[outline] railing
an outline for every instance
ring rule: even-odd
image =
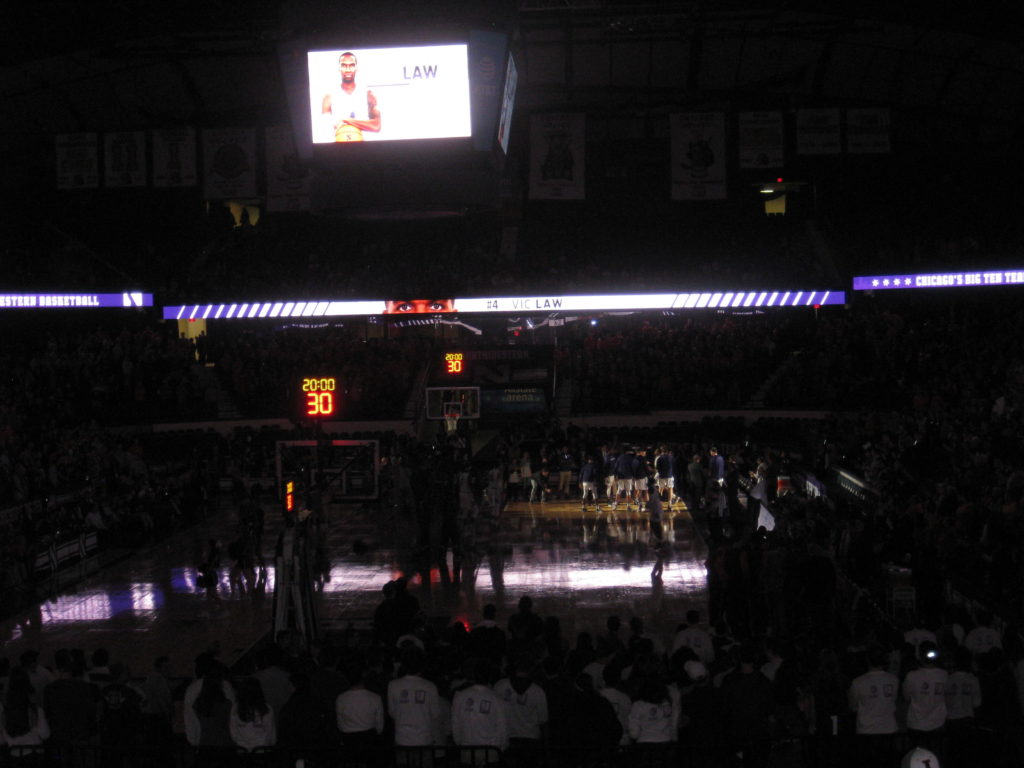
[[[744,764],[744,758],[756,757],[751,763],[780,768],[898,768],[902,757],[916,746],[924,746],[937,754],[943,768],[1017,768],[1024,763],[1021,741],[1024,727],[999,731],[972,725],[926,735],[906,733],[876,736],[845,734],[729,744],[713,732],[683,733],[681,741],[663,744],[641,744],[611,749],[592,745],[594,734],[578,734],[590,739],[587,746],[519,745],[504,751],[484,746],[410,747],[275,747],[246,752],[237,749],[195,748],[179,741],[162,747],[111,748],[84,744],[62,749],[54,746],[3,748],[0,765],[33,768],[299,768],[512,768],[729,768]]]

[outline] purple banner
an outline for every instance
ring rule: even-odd
[[[149,307],[153,306],[153,297],[152,293],[130,292],[121,293],[40,293],[0,294],[0,310],[9,309],[23,309],[126,308]]]
[[[902,289],[978,287],[995,286],[1024,285],[1024,269],[986,271],[903,274],[853,277],[853,291]]]

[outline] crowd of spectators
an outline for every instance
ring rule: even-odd
[[[679,410],[742,409],[800,340],[794,326],[803,325],[788,318],[706,315],[623,322],[607,319],[595,327],[582,325],[568,341],[561,342],[567,364],[566,370],[573,383],[573,411],[577,413],[639,412],[664,409]]]
[[[718,653],[710,660],[664,656],[657,661],[661,683],[673,682],[673,729],[685,731],[683,693],[702,686],[685,672],[686,662],[702,661],[710,679],[727,658],[746,665],[793,655],[794,677],[772,692],[773,736],[859,729],[837,691],[866,668],[894,674],[904,687],[913,666],[929,668],[928,645],[908,653],[901,634],[854,611],[840,621],[826,577],[834,564],[869,596],[884,600],[893,567],[908,568],[924,625],[943,664],[977,674],[982,695],[975,722],[1000,733],[1019,723],[1020,701],[1011,706],[1009,679],[1021,673],[1019,641],[1012,627],[1004,634],[1002,652],[972,649],[966,667],[961,660],[973,619],[946,610],[949,587],[980,597],[1005,620],[1024,616],[1024,548],[1021,402],[1024,362],[1015,351],[1024,320],[1021,309],[988,296],[981,301],[959,298],[944,305],[930,296],[896,306],[871,297],[847,310],[802,316],[708,314],[640,321],[625,319],[572,328],[557,358],[574,386],[574,413],[745,407],[768,380],[768,407],[823,409],[835,414],[799,436],[804,463],[820,474],[841,465],[864,478],[869,493],[860,503],[802,499],[794,494],[778,500],[780,526],[768,535],[739,530],[713,540],[709,568],[712,623],[722,624]],[[426,362],[430,343],[415,338],[379,339],[351,327],[273,329],[255,325],[217,330],[194,345],[170,329],[139,323],[57,332],[4,346],[0,365],[0,498],[20,506],[3,520],[3,587],[29,579],[33,553],[57,537],[92,529],[115,541],[134,541],[196,509],[214,473],[265,474],[271,458],[267,441],[247,436],[219,442],[209,465],[188,461],[181,475],[154,477],[140,440],[110,428],[117,423],[213,417],[222,386],[245,417],[288,415],[294,408],[295,371],[337,374],[344,381],[347,418],[399,417],[409,399],[412,374]],[[757,231],[718,240],[717,251],[695,235],[681,254],[664,254],[653,264],[624,262],[619,249],[596,243],[588,270],[557,256],[559,239],[543,244],[542,231],[524,232],[527,256],[494,265],[494,244],[480,235],[451,246],[451,224],[437,224],[436,237],[418,238],[413,227],[384,236],[370,225],[353,234],[355,246],[334,259],[330,246],[345,227],[336,222],[300,237],[293,221],[226,230],[209,241],[172,295],[189,300],[312,292],[354,297],[389,295],[395,274],[409,275],[412,293],[503,294],[523,291],[656,290],[685,268],[687,287],[728,277],[746,285],[765,279],[769,258],[747,262]],[[580,469],[586,452],[617,437],[556,430],[508,436],[497,457],[522,468],[519,454],[528,440],[550,495],[562,494],[561,473]],[[479,685],[495,681],[494,665],[465,664],[472,654],[445,657],[462,642],[453,627],[442,637],[419,637],[427,655],[418,662],[393,647],[363,649],[351,682],[367,668],[440,664],[448,676],[432,676],[440,691],[453,693],[457,668]],[[547,668],[551,647],[539,653],[503,658],[513,687],[519,673],[581,696],[579,672],[564,659],[556,671]],[[827,270],[807,271],[800,231],[789,226],[773,239],[789,268],[825,280]],[[951,266],[991,250],[969,236],[941,249]],[[248,683],[224,697],[245,700],[245,724],[270,711]],[[697,439],[676,444],[679,462],[707,452]],[[634,698],[655,697],[638,676],[629,692]],[[365,687],[384,696],[388,673]],[[938,750],[958,750],[952,727]],[[737,446],[738,465],[759,463]],[[432,270],[416,269],[432,253],[439,255]],[[632,651],[623,668],[645,668]],[[769,469],[781,454],[765,451]],[[718,732],[718,748],[735,745]],[[933,264],[933,245],[920,263]]]
[[[402,418],[414,384],[427,358],[431,340],[414,337],[391,338],[368,338],[364,329],[353,326],[326,326],[315,328],[219,328],[204,342],[200,358],[215,365],[220,380],[244,417],[294,418],[302,405],[301,378],[312,376],[336,376],[341,386],[336,399],[340,418],[352,420]]]
[[[212,416],[210,384],[202,377],[191,342],[179,337],[173,327],[154,324],[140,317],[119,324],[89,323],[35,323],[20,317],[24,325],[11,327],[12,335],[0,353],[4,375],[0,381],[0,444],[7,444],[28,428],[38,435],[50,429],[72,428],[85,424],[114,425],[165,420],[197,419]]]
[[[918,746],[940,756],[944,766],[1017,765],[1024,675],[1020,636],[994,628],[985,613],[968,620],[951,619],[935,632],[915,626],[902,633],[878,619],[842,629],[830,639],[798,630],[768,635],[737,631],[724,619],[709,625],[699,609],[690,610],[665,631],[646,628],[643,616],[608,616],[606,622],[565,638],[558,615],[538,613],[526,594],[507,617],[488,604],[474,626],[431,622],[401,578],[386,585],[369,634],[347,632],[307,650],[286,632],[256,656],[256,664],[228,670],[215,647],[196,658],[193,677],[173,678],[171,659],[159,657],[143,680],[99,648],[89,656],[81,649],[57,650],[51,665],[30,650],[15,663],[0,661],[0,734],[13,755],[43,745],[62,751],[135,749],[138,762],[163,759],[187,743],[208,764],[225,764],[236,756],[277,749],[312,766],[333,765],[339,757],[384,761],[383,748],[418,752],[413,761],[432,760],[436,750],[461,749],[463,762],[480,765],[504,759],[508,765],[552,758],[560,764],[606,765],[618,751],[627,759],[688,766],[789,764],[812,766],[895,766],[903,752]],[[835,605],[824,617],[840,625],[843,612]],[[752,593],[748,581],[728,585],[728,591]]]
[[[335,298],[390,298],[398,291],[404,296],[472,296],[591,293],[595,292],[689,290],[698,288],[791,286],[810,281],[818,287],[833,287],[845,280],[831,263],[821,258],[799,218],[768,217],[736,205],[683,220],[654,211],[639,211],[635,228],[621,228],[609,211],[560,211],[557,217],[538,211],[519,222],[503,222],[496,211],[430,219],[395,216],[365,219],[307,215],[234,220],[225,206],[211,205],[204,212],[182,204],[177,225],[159,211],[149,212],[159,225],[120,223],[114,239],[98,211],[78,227],[63,228],[37,221],[31,233],[14,226],[10,239],[15,282],[23,290],[118,290],[129,286],[152,291],[161,304],[316,296]]]

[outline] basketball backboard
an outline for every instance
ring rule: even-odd
[[[480,387],[426,387],[426,415],[428,419],[440,420],[457,413],[461,419],[477,419],[480,415]]]

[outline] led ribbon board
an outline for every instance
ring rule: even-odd
[[[0,310],[7,309],[113,308],[133,308],[154,306],[152,293],[132,292],[120,293],[84,293],[44,293],[0,294]]]
[[[935,288],[953,288],[1024,285],[1024,268],[1017,269],[968,272],[926,273],[865,276],[853,277],[853,291],[904,289]]]
[[[759,291],[724,291],[693,293],[579,295],[571,296],[530,296],[486,298],[353,301],[326,300],[247,302],[169,306],[163,307],[163,318],[170,320],[193,319],[322,318],[401,314],[440,315],[452,313],[513,315],[555,312],[602,312],[652,310],[750,309],[809,307],[842,305],[846,303],[845,291],[811,290],[763,290]]]

